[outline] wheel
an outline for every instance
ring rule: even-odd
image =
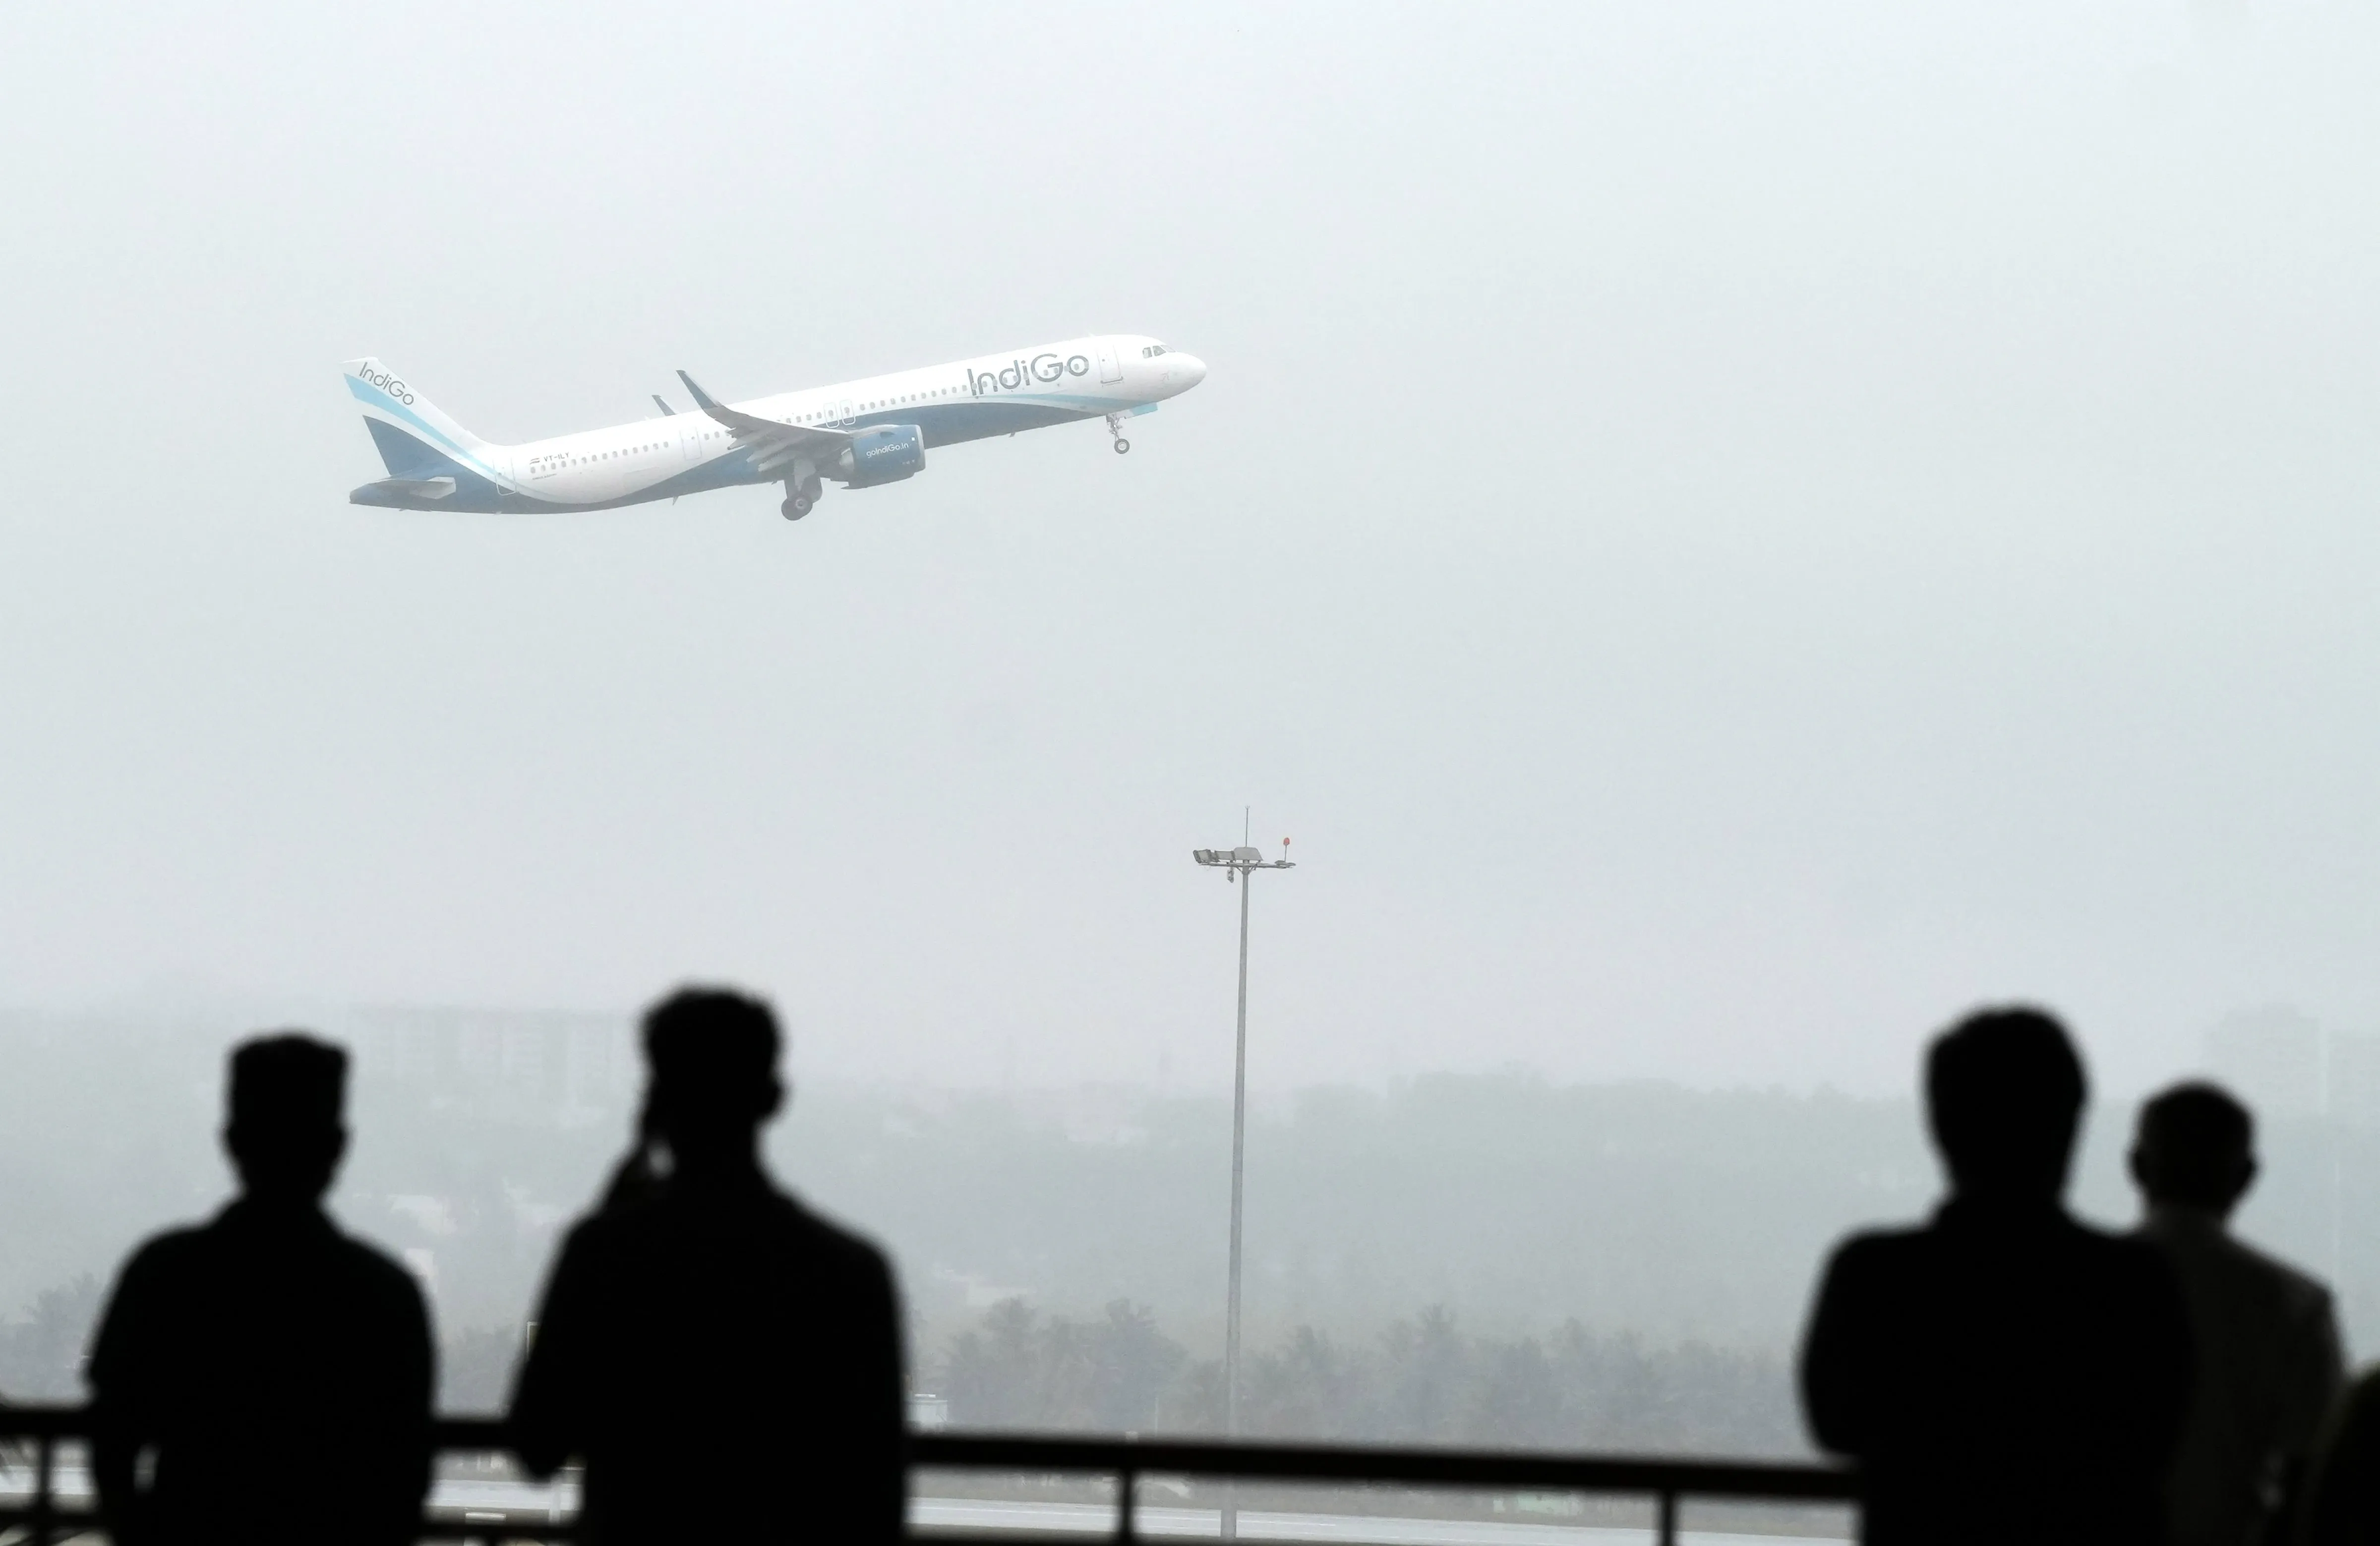
[[[1122,455],[1128,453],[1130,446],[1129,440],[1118,436],[1113,443],[1113,448],[1116,454]]]
[[[798,493],[785,499],[781,505],[781,514],[788,520],[799,520],[810,511],[814,503],[809,496]]]

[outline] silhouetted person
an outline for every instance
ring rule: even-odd
[[[117,1546],[395,1546],[413,1540],[430,1476],[433,1362],[427,1310],[411,1275],[379,1251],[339,1232],[321,1205],[347,1144],[343,1112],[346,1055],[335,1047],[294,1033],[249,1041],[232,1054],[225,1144],[239,1175],[242,1194],[207,1224],[164,1234],[142,1246],[122,1271],[98,1332],[87,1376],[93,1390],[94,1469],[102,1505]]]
[[[2230,1237],[2226,1222],[2256,1175],[2252,1117],[2237,1101],[2213,1085],[2186,1082],[2143,1104],[2130,1163],[2147,1206],[2140,1235],[2163,1249],[2180,1283],[2196,1349],[2196,1379],[2187,1425],[2167,1489],[2168,1537],[2178,1546],[2244,1546],[2261,1537],[2282,1503],[2285,1487],[2301,1467],[2344,1378],[2343,1358],[2330,1294],[2322,1284]]]
[[[1802,1353],[1804,1411],[1819,1443],[1861,1464],[1864,1540],[1875,1546],[1909,1542],[2088,1542],[2092,1546],[2152,1546],[2162,1538],[2161,1488],[2191,1393],[2191,1338],[2174,1276],[2154,1247],[2079,1224],[2060,1203],[2085,1090],[2082,1069],[2061,1026],[2042,1012],[2016,1007],[1975,1013],[1936,1041],[1926,1062],[1926,1094],[1932,1135],[1949,1175],[1949,1196],[1925,1225],[1852,1236],[1828,1262]]]
[[[571,1229],[552,1272],[511,1406],[515,1443],[530,1471],[545,1477],[575,1454],[586,1461],[584,1539],[593,1546],[688,1541],[887,1543],[901,1535],[905,1489],[903,1370],[893,1276],[876,1248],[819,1218],[772,1184],[759,1159],[759,1129],[783,1105],[777,1024],[766,1004],[729,992],[685,990],[652,1008],[643,1022],[650,1080],[636,1146],[598,1210]]]

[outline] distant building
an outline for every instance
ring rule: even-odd
[[[929,1430],[944,1429],[950,1425],[950,1404],[948,1398],[930,1394],[917,1393],[907,1397],[907,1416],[910,1428],[916,1430]]]
[[[634,1104],[641,1076],[632,1027],[627,1016],[453,1007],[383,1006],[356,1010],[339,1029],[352,1040],[359,1059],[381,1077],[410,1085],[428,1096],[433,1107],[485,1117],[552,1121],[572,1126],[613,1118]]]

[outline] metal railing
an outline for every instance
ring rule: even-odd
[[[1116,1523],[1106,1538],[1123,1546],[1140,1542],[1138,1483],[1148,1477],[1565,1493],[1648,1499],[1654,1507],[1654,1534],[1660,1546],[1676,1546],[1682,1500],[1804,1504],[1856,1503],[1856,1478],[1849,1469],[1827,1465],[1425,1448],[940,1431],[923,1431],[909,1439],[912,1467],[1111,1479]],[[87,1415],[80,1406],[0,1407],[0,1450],[16,1447],[31,1471],[30,1492],[0,1494],[0,1537],[25,1530],[25,1546],[45,1546],[101,1528],[89,1507],[60,1508],[57,1489],[59,1445],[89,1437]],[[547,1509],[444,1511],[426,1509],[421,1534],[433,1540],[570,1541],[577,1525]],[[448,1417],[436,1423],[435,1441],[441,1452],[504,1453],[509,1446],[500,1419]],[[1000,1528],[967,1531],[936,1528],[936,1540],[1019,1541],[1032,1539],[1026,1532]],[[1068,1540],[1097,1539],[1091,1532],[1067,1531]]]

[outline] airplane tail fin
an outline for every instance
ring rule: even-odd
[[[489,444],[446,415],[396,372],[374,358],[347,361],[343,367],[347,388],[362,407],[368,427],[392,476],[413,479],[441,475],[450,464],[460,463],[466,469],[478,468]]]

